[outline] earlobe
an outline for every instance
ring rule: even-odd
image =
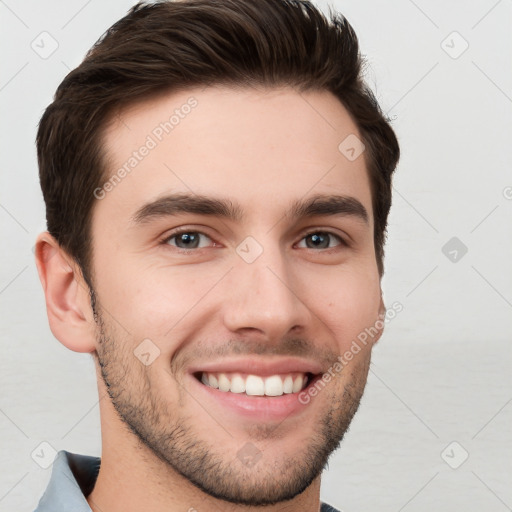
[[[56,240],[47,232],[43,232],[37,238],[35,250],[36,265],[45,296],[48,317],[50,328],[55,337],[65,346],[71,350],[78,352],[93,352],[95,348],[95,331],[89,299],[89,290],[83,279],[79,268],[75,261],[61,248]]]
[[[373,341],[373,345],[377,343],[381,337],[383,333],[385,324],[386,308],[383,300],[382,293],[381,295],[379,308],[378,319],[376,322],[376,326],[378,330],[378,334],[376,336]]]

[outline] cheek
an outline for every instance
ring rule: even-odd
[[[208,295],[209,290],[213,288],[218,280],[219,272],[203,272],[199,275],[191,266],[182,265],[174,267],[149,262],[146,266],[134,258],[133,262],[127,261],[102,266],[97,280],[101,285],[98,291],[101,303],[111,316],[129,332],[134,339],[148,338],[158,340],[166,336],[170,331],[178,329],[190,313],[197,307],[200,300]]]
[[[352,271],[346,271],[322,280],[316,280],[315,291],[309,303],[315,313],[329,329],[330,334],[336,338],[340,352],[345,351],[358,336],[374,325],[378,319],[381,293],[378,276],[362,274]]]

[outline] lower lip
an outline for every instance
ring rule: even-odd
[[[299,401],[299,395],[307,391],[308,387],[312,385],[318,378],[316,377],[311,380],[306,388],[297,393],[285,394],[276,397],[262,396],[251,396],[241,393],[224,392],[212,387],[203,384],[192,375],[188,375],[208,401],[215,401],[216,403],[233,411],[239,415],[245,416],[254,420],[267,421],[282,421],[288,417],[298,414],[306,410],[311,402],[304,404]],[[201,403],[206,409],[206,404]]]

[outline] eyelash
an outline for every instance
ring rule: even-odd
[[[205,236],[211,240],[215,243],[212,238],[205,233],[196,230],[185,228],[179,228],[163,239],[160,242],[161,245],[169,245],[168,242],[174,238],[178,237],[180,234],[189,233],[197,234]],[[315,229],[305,233],[300,240],[301,241],[310,236],[314,234],[321,234],[330,236],[338,240],[340,246],[348,247],[349,245],[344,238],[337,234],[326,230]],[[173,246],[175,250],[182,251],[188,253],[199,250],[205,248],[197,248],[189,249]],[[324,251],[332,250],[338,246],[336,246],[319,250]],[[316,250],[312,248],[308,248],[306,249]]]

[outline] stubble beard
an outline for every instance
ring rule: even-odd
[[[371,356],[345,369],[351,372],[342,393],[334,394],[326,388],[320,392],[332,394],[321,417],[315,418],[316,424],[308,443],[298,447],[294,456],[275,460],[275,454],[279,447],[279,426],[254,425],[248,434],[247,443],[265,441],[269,448],[267,454],[262,450],[261,457],[253,467],[244,466],[241,458],[228,456],[207,439],[201,439],[196,435],[194,427],[198,421],[214,421],[207,413],[201,418],[187,416],[177,404],[173,407],[164,407],[165,400],[159,400],[151,386],[147,370],[133,355],[134,340],[117,338],[98,310],[94,315],[98,326],[98,351],[94,358],[114,408],[122,421],[136,437],[141,447],[146,449],[173,473],[178,473],[203,492],[212,497],[235,504],[249,506],[263,506],[291,500],[306,490],[327,465],[329,457],[339,446],[359,406],[365,387]],[[161,471],[162,465],[155,464],[156,471]],[[181,395],[180,402],[187,397]],[[187,394],[180,390],[180,395]]]

